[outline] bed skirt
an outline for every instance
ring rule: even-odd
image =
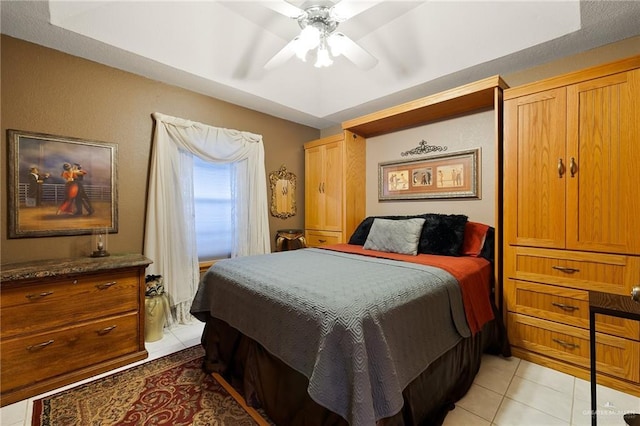
[[[306,377],[266,351],[261,345],[221,320],[209,316],[202,337],[202,344],[206,351],[203,367],[206,371],[220,373],[237,389],[241,392],[250,406],[262,407],[272,421],[279,426],[318,426],[347,425],[346,420],[316,403],[307,393],[308,381]],[[464,396],[471,386],[478,371],[483,353],[490,353],[510,356],[509,347],[499,313],[495,313],[497,320],[490,321],[474,336],[464,339],[434,362],[403,390],[404,407],[397,415],[377,421],[378,426],[394,426],[441,425],[448,411],[454,408],[454,403]]]

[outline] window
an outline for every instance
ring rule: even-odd
[[[199,158],[194,155],[193,174],[195,214],[196,240],[199,262],[210,260],[230,257],[232,244],[232,205],[231,176],[232,164],[219,164],[209,163]]]

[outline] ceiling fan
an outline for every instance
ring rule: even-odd
[[[267,62],[263,68],[269,70],[281,65],[295,55],[304,62],[310,57],[315,57],[315,67],[329,67],[333,62],[333,58],[342,55],[360,68],[365,70],[373,68],[379,61],[363,48],[343,33],[335,31],[339,24],[370,8],[381,0],[365,2],[344,0],[330,6],[323,4],[319,1],[303,9],[282,0],[278,2],[268,2],[264,4],[275,11],[296,20],[301,29],[300,34],[293,39]]]

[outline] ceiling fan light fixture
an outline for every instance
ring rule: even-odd
[[[346,41],[343,35],[339,33],[334,33],[329,36],[327,40],[328,45],[330,49],[332,57],[336,57],[342,55],[346,47]]]
[[[309,48],[300,39],[300,37],[296,37],[294,40],[295,44],[294,45],[294,50],[295,54],[298,58],[304,62],[306,62],[307,52],[308,54]]]
[[[315,61],[315,66],[319,68],[331,66],[335,58],[342,55],[361,69],[368,70],[372,68],[377,64],[378,60],[346,35],[336,31],[341,22],[371,7],[370,3],[375,4],[383,0],[369,0],[365,6],[354,0],[349,2],[338,0],[333,6],[319,5],[309,6],[303,10],[292,5],[285,0],[281,0],[277,3],[282,7],[271,7],[276,11],[296,20],[301,30],[300,34],[294,38],[265,64],[265,69],[271,69],[285,62],[294,55],[305,63],[310,55]],[[329,2],[322,0],[322,4]],[[281,5],[286,3],[286,7]]]
[[[323,39],[317,52],[317,56],[316,60],[315,67],[319,68],[323,67],[327,67],[333,64],[333,60],[332,60],[327,47],[326,41]]]
[[[312,25],[308,25],[304,28],[303,28],[300,34],[300,40],[301,44],[305,46],[307,50],[311,50],[315,48],[320,44],[321,38],[321,33],[319,29]]]

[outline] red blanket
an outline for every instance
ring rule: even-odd
[[[492,264],[484,258],[463,256],[459,257],[419,254],[417,256],[377,251],[365,249],[361,246],[348,244],[345,243],[318,247],[319,248],[355,254],[403,261],[441,268],[451,274],[458,280],[461,290],[466,317],[470,330],[474,334],[481,329],[484,324],[494,318],[490,300],[491,294]]]

